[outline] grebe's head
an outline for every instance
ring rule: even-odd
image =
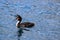
[[[19,15],[17,15],[16,17],[16,21],[17,20],[21,22],[22,21],[22,17]]]

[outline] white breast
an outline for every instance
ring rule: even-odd
[[[17,21],[16,26],[18,26],[19,21]]]

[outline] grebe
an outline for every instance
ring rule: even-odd
[[[30,28],[34,26],[34,23],[28,22],[21,23],[22,19],[23,18],[19,15],[16,16],[17,22],[16,24],[17,28],[22,28],[20,27],[25,28]]]

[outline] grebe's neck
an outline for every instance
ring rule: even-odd
[[[16,26],[22,22],[18,21],[17,21]]]
[[[17,21],[17,23],[21,23],[21,21]]]

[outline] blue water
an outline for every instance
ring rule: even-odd
[[[18,40],[17,36],[17,32],[18,30],[15,24],[16,24],[16,21],[14,15],[18,14],[22,16],[23,19],[22,22],[26,22],[27,21],[35,23],[35,26],[34,27],[29,29],[31,31],[27,31],[23,30],[24,32],[20,38],[20,40],[60,40],[60,0],[0,0],[0,40]]]

